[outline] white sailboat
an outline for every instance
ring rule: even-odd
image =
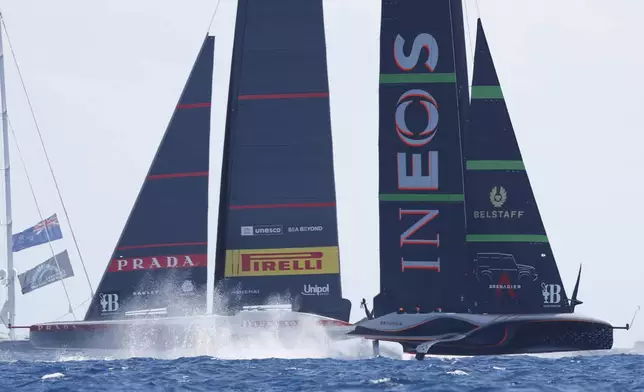
[[[17,332],[29,327],[20,325],[20,321],[25,322],[27,318],[18,318],[18,288],[23,295],[34,295],[30,292],[42,293],[41,288],[56,283],[61,285],[66,293],[65,279],[74,278],[74,272],[67,251],[55,252],[52,242],[62,238],[61,228],[56,214],[43,219],[42,212],[32,191],[40,219],[39,223],[19,233],[13,233],[12,188],[9,136],[11,130],[7,107],[7,93],[5,75],[4,34],[6,27],[0,12],[0,98],[2,146],[0,150],[0,174],[3,184],[2,203],[0,219],[0,234],[3,239],[1,250],[4,255],[0,260],[0,298],[3,302],[0,308],[0,325],[8,330],[0,335],[0,349],[30,348],[27,334]],[[52,257],[38,264],[26,263],[17,268],[14,264],[14,253],[45,244],[49,245]],[[73,314],[74,308],[68,294],[68,312]],[[83,264],[83,269],[91,292],[91,283]],[[76,239],[66,216],[72,236],[78,250]],[[58,191],[58,186],[52,170],[51,175]],[[47,153],[43,142],[42,146],[46,156]],[[27,173],[27,181],[31,184]],[[83,263],[81,256],[79,261]]]

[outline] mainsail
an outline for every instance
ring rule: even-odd
[[[379,108],[380,277],[381,292],[375,298],[374,311],[376,317],[395,311],[401,307],[411,311],[417,304],[424,312],[439,308],[455,311],[462,309],[464,295],[462,281],[470,265],[466,262],[463,175],[460,137],[468,102],[467,91],[467,74],[461,1],[440,0],[426,1],[382,1]]]
[[[253,0],[239,0],[234,43],[225,137],[215,273],[216,296],[225,295],[225,305],[214,312],[234,311],[245,305],[263,305],[274,301],[296,303],[296,309],[348,321],[351,302],[342,298],[341,287],[327,69],[322,0],[284,0],[277,2]],[[214,303],[223,303],[219,296]]]
[[[473,290],[470,296],[472,309],[478,313],[520,313],[569,312],[568,301],[524,165],[482,25],[479,18],[478,23],[469,124],[464,136],[464,152],[466,163],[467,249],[473,272],[467,285]]]
[[[209,165],[210,107],[211,98],[214,48],[214,37],[207,36],[204,41],[198,56],[126,224],[86,315],[85,320],[118,319],[124,317],[125,312],[146,311],[152,309],[164,309],[163,314],[171,315],[205,313],[206,309],[208,181]]]

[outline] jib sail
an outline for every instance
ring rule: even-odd
[[[216,291],[215,304],[226,303],[214,312],[234,311],[241,306],[288,302],[295,304],[297,310],[348,320],[351,302],[342,298],[341,289],[329,99],[322,0],[284,0],[277,2],[257,0],[239,0],[234,43],[225,140],[215,273]]]
[[[439,308],[455,311],[462,309],[464,298],[463,280],[469,266],[466,261],[463,174],[460,136],[467,102],[467,74],[461,1],[439,0],[427,1],[382,1],[379,107],[380,286],[382,290],[375,299],[375,315],[379,316],[403,308],[409,310],[418,305],[424,312]]]
[[[468,256],[472,272],[468,286],[472,291],[470,298],[472,310],[478,313],[521,313],[568,312],[567,298],[521,155],[480,19],[478,23],[470,113],[470,124],[465,133],[464,144],[466,163],[467,240]]]
[[[211,86],[213,69],[214,37],[206,37],[142,187],[86,315],[86,320],[122,318],[129,314],[146,315],[178,315],[204,313],[206,309],[207,255],[207,223]]]

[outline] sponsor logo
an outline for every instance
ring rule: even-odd
[[[301,293],[302,295],[311,296],[329,295],[330,293],[330,286],[331,285],[327,284],[324,286],[313,285],[307,284],[309,285],[304,285]]]
[[[291,226],[293,227],[288,227],[288,231],[289,233],[310,232],[319,232],[323,231],[323,226]]]
[[[37,325],[37,331],[65,331],[76,330],[78,326],[71,324],[61,324],[59,325]]]
[[[502,292],[506,291],[511,298],[515,298],[516,295],[515,290],[517,289],[521,289],[521,285],[517,284],[513,284],[507,272],[502,272],[499,279],[498,284],[493,284],[489,285],[489,289],[496,289],[496,296],[501,296]]]
[[[258,249],[248,250],[226,250],[225,277],[246,276],[304,275],[319,274],[330,274],[339,273],[339,256],[337,247],[317,247],[313,248]]]
[[[438,145],[431,143],[439,128],[439,103],[427,88],[427,84],[418,83],[402,93],[391,113],[395,124],[391,129],[402,142],[397,146],[395,167],[391,167],[397,174],[397,192],[405,194],[416,192],[429,193],[441,191],[439,181],[440,170]],[[402,271],[415,273],[419,270],[440,272],[438,219],[440,214],[439,209],[429,210],[407,209],[399,208],[399,221],[404,222],[399,236],[400,246],[396,252],[400,255]],[[437,41],[431,34],[423,32],[406,38],[397,33],[393,45],[393,59],[401,75],[420,72],[433,73],[438,65],[439,57],[439,46]],[[407,122],[409,117],[407,109],[416,110],[419,116],[424,117],[423,121]],[[404,258],[410,251],[416,254],[422,254],[427,256],[416,259]],[[426,234],[418,233],[423,227]]]
[[[491,191],[489,195],[490,199],[490,201],[494,207],[498,208],[502,207],[505,202],[507,198],[507,193],[504,187],[500,186],[497,193],[497,187],[494,187]]]
[[[520,210],[497,210],[503,207],[507,200],[508,194],[503,186],[495,187],[492,188],[489,194],[489,198],[490,202],[495,209],[496,210],[484,211],[473,211],[473,215],[474,219],[521,219],[526,211]]]
[[[232,290],[231,293],[237,295],[256,295],[260,294],[260,290],[256,289],[240,289],[236,290]]]
[[[131,294],[134,296],[145,296],[156,295],[160,293],[160,291],[158,290],[145,290],[143,291],[136,291]]]
[[[249,236],[270,235],[283,235],[283,229],[282,225],[256,225],[254,226],[241,226],[241,236]]]
[[[519,284],[498,284],[496,285],[493,284],[489,285],[490,290],[491,289],[508,290],[521,289],[521,285]]]
[[[199,254],[195,255],[183,255],[161,256],[148,257],[128,258],[118,258],[111,261],[108,272],[128,272],[138,270],[151,270],[177,268],[207,267],[207,258],[206,254]]]
[[[119,301],[119,297],[118,293],[99,293],[99,299],[100,299],[99,303],[101,307],[101,313],[108,313],[117,312],[120,307]]]
[[[398,326],[402,326],[402,322],[396,321],[380,321],[380,325]]]
[[[560,307],[561,297],[561,285],[557,284],[546,284],[545,282],[541,284],[542,294],[544,298],[544,307]]]
[[[190,280],[185,280],[181,286],[182,291],[185,293],[190,293],[194,291],[194,285],[192,281]]]
[[[253,320],[255,321],[247,320],[243,320],[241,324],[243,328],[268,328],[281,327],[297,327],[299,323],[297,320],[281,320],[277,321],[271,320]]]

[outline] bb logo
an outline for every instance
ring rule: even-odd
[[[99,296],[101,308],[101,313],[107,313],[114,312],[118,311],[120,307],[119,302],[119,295],[116,293],[100,293]]]
[[[558,284],[551,284],[541,283],[542,290],[542,294],[544,298],[544,304],[548,305],[559,304],[561,301],[561,286]]]
[[[226,254],[225,277],[251,276],[303,275],[320,274],[339,274],[339,256],[337,247],[317,247],[315,248],[258,249],[248,250],[228,250]]]

